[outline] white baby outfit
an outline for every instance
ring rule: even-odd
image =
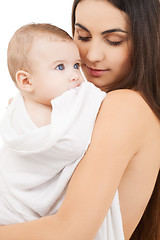
[[[48,215],[56,213],[60,206],[64,198],[66,189],[73,172],[89,146],[94,125],[100,106],[106,94],[98,89],[92,84],[88,82],[83,82],[81,86],[67,91],[60,96],[51,101],[52,106],[51,121],[49,125],[39,128],[33,123],[26,111],[23,99],[20,93],[15,97],[6,112],[4,117],[1,122],[0,127],[0,133],[3,140],[4,144],[0,151],[0,225],[5,225],[32,220]],[[124,238],[119,202],[118,192],[116,192],[113,202],[103,223],[96,236],[95,240],[123,240]]]

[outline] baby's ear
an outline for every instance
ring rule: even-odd
[[[20,90],[27,91],[27,92],[31,92],[33,90],[33,86],[31,76],[29,73],[23,70],[18,70],[16,74],[16,82]]]

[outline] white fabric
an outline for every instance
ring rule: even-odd
[[[80,87],[69,90],[60,96],[51,101],[52,105],[51,124],[40,128],[36,127],[28,115],[26,111],[22,96],[19,93],[12,102],[7,111],[0,125],[0,132],[5,144],[0,151],[0,225],[28,221],[44,216],[54,214],[59,208],[64,198],[67,185],[74,170],[86,151],[90,143],[92,132],[99,108],[106,94],[90,83],[84,82]],[[118,195],[118,191],[115,196],[111,207],[95,239],[96,240],[119,240],[123,239],[123,230]]]

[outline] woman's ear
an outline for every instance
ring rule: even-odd
[[[29,73],[23,70],[18,70],[16,74],[16,82],[20,90],[21,90],[29,92],[33,91],[33,86],[31,76]]]

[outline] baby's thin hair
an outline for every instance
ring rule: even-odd
[[[33,43],[36,38],[43,38],[52,39],[53,41],[52,35],[56,36],[61,40],[65,41],[70,40],[68,41],[73,40],[72,38],[67,32],[60,28],[51,24],[41,23],[31,23],[33,24],[28,24],[23,26],[16,31],[10,41],[8,45],[7,58],[8,67],[10,75],[14,82],[16,82],[16,72],[19,70],[23,70],[29,72],[32,70],[32,65],[30,59],[30,51],[32,47]]]

